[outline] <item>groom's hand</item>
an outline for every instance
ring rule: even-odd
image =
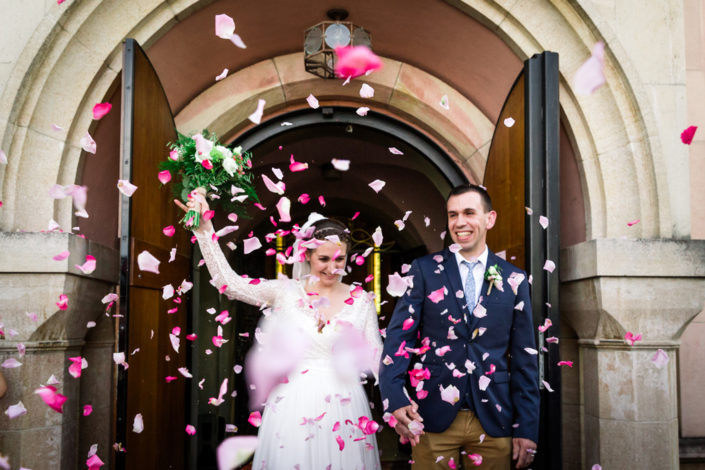
[[[402,440],[406,439],[414,446],[419,443],[420,435],[413,434],[409,429],[409,424],[414,420],[422,422],[423,418],[417,413],[418,405],[412,400],[410,405],[395,410],[392,414],[396,418],[397,422],[395,426],[395,430],[400,436]]]
[[[528,439],[522,438],[513,438],[513,451],[512,460],[516,460],[516,468],[521,469],[526,467],[532,464],[534,460],[534,455],[536,452],[536,443]]]

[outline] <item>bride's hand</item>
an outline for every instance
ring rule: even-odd
[[[203,233],[213,229],[213,226],[211,220],[207,220],[203,217],[205,212],[209,210],[209,206],[207,200],[202,194],[195,190],[190,193],[187,204],[185,205],[177,199],[174,199],[174,203],[184,211],[194,210],[200,213],[200,223],[198,229],[193,230],[194,232]]]

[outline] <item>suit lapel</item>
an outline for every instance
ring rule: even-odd
[[[449,288],[448,296],[452,296],[455,300],[456,310],[452,312],[449,308],[449,313],[455,318],[463,319],[464,313],[467,312],[465,296],[459,298],[456,294],[459,291],[464,292],[461,282],[461,278],[458,267],[455,255],[447,249],[444,252],[445,259],[443,263],[443,270],[447,280],[447,285]],[[461,321],[455,326],[463,325],[463,328],[467,328],[465,321]],[[451,301],[448,305],[453,305]]]
[[[481,301],[477,303],[486,306],[488,297],[487,292],[489,288],[489,281],[485,277],[483,272],[483,281],[480,296]],[[470,312],[470,319],[469,323],[470,335],[472,335],[472,331],[474,331],[477,326],[478,321],[479,323],[479,318],[478,318]],[[488,250],[488,254],[487,261],[485,268],[485,274],[488,268],[496,263],[495,259],[496,255],[490,250]],[[494,293],[495,288],[491,289]]]

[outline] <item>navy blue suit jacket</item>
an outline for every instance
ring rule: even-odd
[[[487,267],[498,265],[503,279],[503,292],[494,287],[487,296],[489,282],[484,280],[479,303],[486,308],[486,316],[479,318],[468,311],[464,295],[459,298],[455,293],[462,293],[461,279],[455,255],[447,249],[441,252],[425,256],[414,261],[408,275],[413,277],[413,285],[397,303],[387,331],[382,357],[389,356],[394,362],[388,365],[381,364],[379,381],[382,398],[390,401],[387,411],[392,412],[410,403],[404,391],[410,363],[419,363],[430,372],[430,378],[425,380],[423,388],[429,395],[419,400],[414,390],[409,390],[423,418],[426,431],[438,433],[448,428],[453,421],[467,396],[472,400],[474,410],[486,433],[494,437],[524,437],[538,443],[539,413],[539,396],[537,355],[527,352],[524,348],[536,349],[534,336],[528,278],[520,284],[515,295],[507,280],[512,272],[527,274],[489,251]],[[420,356],[409,351],[409,358],[396,354],[404,341],[409,348],[420,347],[422,338],[430,339],[431,350]],[[453,385],[460,391],[460,400],[454,404],[441,400],[440,389]],[[445,287],[448,291],[440,302],[434,303],[429,297],[432,292]],[[492,380],[484,391],[480,390],[479,379],[483,374]],[[451,350],[442,356],[437,355],[435,350],[448,345]],[[411,317],[414,321],[410,329],[403,330],[403,322]],[[466,366],[468,359],[476,367],[470,375]],[[466,376],[453,377],[452,365]],[[456,339],[449,339],[449,327],[453,327]],[[523,309],[515,309],[523,301]],[[495,366],[495,372],[491,373],[491,365]]]

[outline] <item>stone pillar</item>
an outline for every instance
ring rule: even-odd
[[[0,362],[13,357],[23,364],[19,367],[3,370],[8,382],[8,394],[0,402],[0,453],[9,457],[12,468],[53,469],[72,469],[84,467],[87,453],[91,444],[98,443],[98,455],[109,467],[112,438],[112,408],[114,386],[112,378],[113,318],[105,315],[105,307],[101,302],[102,297],[115,289],[118,278],[119,257],[115,251],[68,233],[5,233],[0,233],[0,318],[6,336],[0,340]],[[61,413],[51,410],[33,391],[46,383],[53,374],[58,381],[57,390],[68,397]],[[84,356],[89,363],[79,379],[68,374],[69,357]],[[74,265],[84,263],[87,253],[97,258],[97,269],[89,275],[82,274]],[[21,400],[28,413],[11,421],[3,411]],[[59,310],[56,304],[61,293],[68,296],[68,310]],[[82,413],[84,404],[91,404],[94,410],[92,416],[84,417]],[[62,261],[54,261],[52,257],[64,251],[70,251],[70,256]],[[18,344],[26,348],[24,356],[19,353]],[[87,328],[88,321],[96,322],[95,328]]]
[[[562,250],[561,297],[562,316],[578,335],[578,364],[580,376],[580,399],[575,401],[581,404],[581,467],[588,469],[597,463],[607,468],[679,469],[678,430],[678,387],[676,361],[680,337],[687,324],[702,310],[705,299],[705,241],[645,240],[593,240]],[[659,367],[651,360],[660,348],[667,354],[669,361],[664,367]],[[623,339],[627,332],[642,335],[642,340],[631,346]],[[567,428],[564,421],[564,432],[576,432],[576,428]]]

